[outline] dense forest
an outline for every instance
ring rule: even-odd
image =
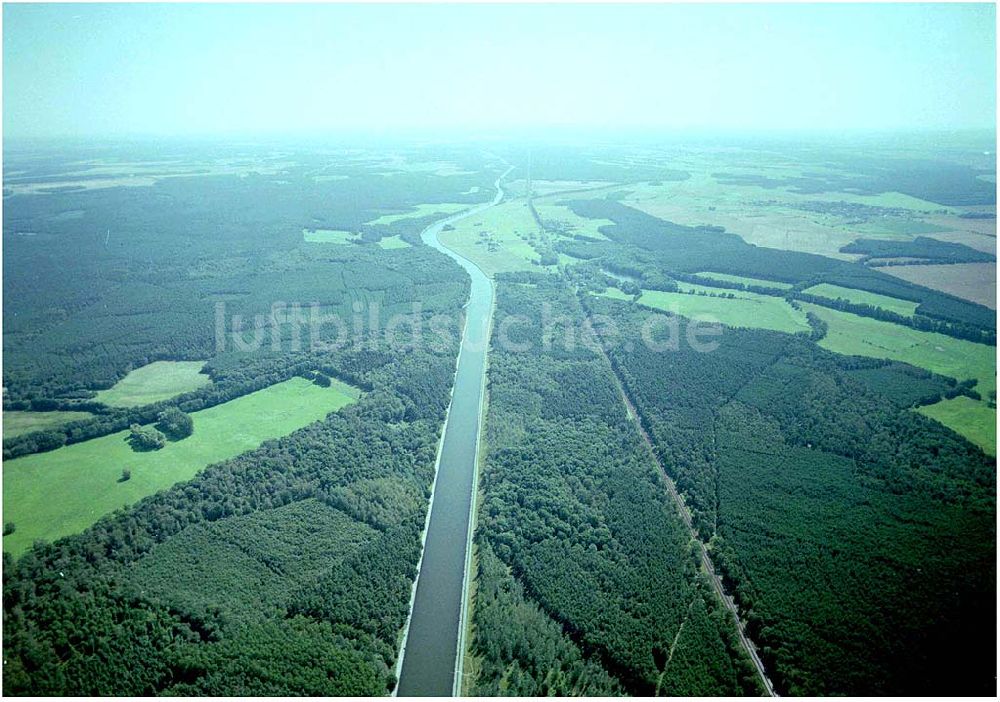
[[[734,624],[699,573],[696,553],[634,424],[629,419],[606,360],[594,348],[546,342],[580,326],[583,316],[574,294],[556,277],[513,275],[497,289],[496,329],[505,328],[504,318],[519,315],[510,346],[531,351],[512,351],[494,341],[490,362],[486,454],[476,536],[480,557],[472,650],[478,675],[471,691],[506,694],[629,693],[636,694],[701,695],[758,693],[756,674],[737,642]],[[543,330],[542,305],[550,305],[555,327]]]
[[[388,164],[355,164],[348,158],[306,152],[284,164],[279,174],[265,174],[248,167],[242,176],[202,174],[165,178],[148,187],[103,188],[46,195],[13,195],[4,198],[4,406],[54,398],[89,398],[93,390],[108,387],[130,370],[153,360],[205,359],[216,352],[216,303],[224,303],[226,320],[238,314],[249,327],[257,315],[270,315],[273,302],[316,304],[325,311],[350,308],[353,302],[378,302],[387,308],[413,298],[391,294],[403,289],[426,268],[397,251],[391,261],[373,243],[387,235],[417,236],[422,220],[397,220],[389,224],[366,224],[389,212],[404,212],[414,205],[439,202],[476,203],[488,198],[493,175],[478,171],[447,176],[401,171],[386,175]],[[360,245],[326,246],[303,244],[304,228],[323,228],[363,233]],[[340,177],[329,181],[315,174],[332,163]],[[420,300],[432,310],[439,296],[430,290]],[[64,155],[48,168],[55,170],[72,156]],[[40,165],[31,177],[43,177]]]
[[[712,556],[740,605],[774,682],[786,694],[822,694],[986,692],[993,688],[991,640],[995,605],[995,461],[979,449],[942,426],[908,410],[950,391],[953,382],[898,364],[836,355],[821,350],[805,336],[726,328],[715,351],[703,354],[685,346],[669,353],[656,353],[642,343],[632,343],[650,312],[626,303],[591,297],[591,313],[612,316],[624,332],[610,350],[613,362],[655,443],[657,452],[691,507],[700,538],[710,542]]]
[[[53,409],[70,405],[72,396],[97,413],[96,418],[11,442],[4,453],[38,451],[157,419],[169,430],[170,406],[191,412],[295,376],[345,379],[365,391],[358,402],[304,428],[228,461],[209,466],[195,477],[103,518],[80,534],[36,545],[16,561],[3,554],[5,694],[92,695],[382,695],[394,689],[399,640],[408,612],[440,433],[452,382],[467,281],[455,263],[418,244],[404,254],[370,245],[310,246],[302,242],[301,227],[315,218],[335,218],[328,226],[347,226],[384,196],[368,180],[336,199],[304,177],[300,198],[269,199],[269,185],[255,178],[173,179],[149,188],[118,188],[5,200],[5,238],[30,225],[41,233],[5,257],[12,324],[5,329],[7,407]],[[368,324],[354,343],[338,348],[288,345],[292,329],[277,324],[278,345],[254,352],[214,348],[211,296],[224,292],[237,313],[267,314],[273,300],[319,301],[332,310],[350,311],[353,301],[381,301],[381,321],[420,302],[423,318],[446,312],[449,326],[423,345],[389,345],[379,338],[381,326]],[[214,382],[171,400],[133,408],[109,408],[88,397],[146,359],[210,357],[205,369]],[[104,234],[77,248],[56,245],[76,230],[43,229],[52,212],[85,206],[96,228],[117,217],[107,249]],[[429,175],[417,186],[402,173],[400,211],[414,198],[448,197],[448,180]],[[56,276],[73,255],[79,276]],[[39,281],[31,281],[30,266],[39,266]],[[52,312],[64,303],[73,315]]]
[[[911,241],[868,239],[858,239],[841,248],[841,252],[861,254],[866,257],[884,259],[900,258],[915,259],[932,263],[996,262],[995,256],[957,243],[947,242],[927,237],[917,237]]]

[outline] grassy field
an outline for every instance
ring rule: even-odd
[[[422,204],[417,206],[409,211],[400,213],[392,213],[381,216],[368,222],[368,224],[375,225],[388,225],[404,219],[421,218],[434,214],[439,214],[443,216],[467,209],[470,205],[453,203],[439,203],[437,204]]]
[[[8,411],[3,413],[3,428],[2,435],[4,439],[60,426],[72,421],[90,418],[91,414],[87,412],[65,411],[39,412],[29,411]]]
[[[538,228],[525,202],[517,199],[488,209],[478,214],[455,223],[453,230],[441,232],[439,236],[441,243],[476,263],[489,277],[501,272],[524,270],[545,270],[536,263],[540,256],[532,244],[532,238],[539,243],[543,235]]]
[[[799,194],[781,188],[765,189],[756,185],[722,185],[712,176],[712,172],[728,170],[721,165],[704,170],[704,164],[677,164],[692,172],[688,180],[676,182],[630,184],[623,203],[660,218],[680,224],[694,226],[705,224],[720,225],[754,245],[814,253],[845,260],[857,260],[857,255],[840,253],[840,248],[862,235],[848,218],[803,210],[797,207],[800,203],[820,201],[845,202],[884,207],[896,207],[921,212],[914,217],[926,218],[923,211],[939,211],[942,206],[897,193],[863,195],[836,192]],[[906,219],[906,225],[889,225],[889,229],[927,230],[927,226],[915,219]],[[891,233],[883,228],[879,237],[909,239],[912,235]],[[768,165],[767,173],[777,176],[782,174]],[[784,175],[801,175],[791,170]]]
[[[343,230],[313,229],[304,229],[303,232],[304,241],[310,243],[320,243],[349,244],[360,240],[360,235]]]
[[[826,337],[819,342],[821,346],[837,353],[883,358],[901,361],[959,380],[974,379],[978,382],[975,389],[985,398],[996,389],[996,348],[935,333],[916,330],[908,327],[809,304],[802,303],[803,309],[813,312],[830,325]]]
[[[819,344],[825,348],[840,353],[892,359],[906,362],[958,380],[976,379],[975,388],[984,399],[996,390],[996,347],[957,339],[936,333],[919,331],[898,325],[804,303],[803,308],[813,312],[829,324],[828,334]],[[922,413],[939,421],[995,455],[995,433],[996,411],[983,402],[961,397],[921,408]]]
[[[906,316],[911,316],[915,313],[918,303],[860,290],[824,283],[802,290],[806,293],[835,300],[839,298],[845,299],[852,303],[859,304],[868,304]]]
[[[633,300],[632,296],[625,293],[618,288],[614,287],[609,287],[599,295],[601,296],[613,299],[628,301]]]
[[[753,285],[763,287],[768,287],[783,290],[791,289],[792,285],[787,283],[743,276],[711,272],[700,272],[695,275],[705,278],[726,282],[738,283],[746,285]]]
[[[254,449],[266,440],[284,436],[355,401],[360,391],[337,381],[328,389],[297,377],[230,401],[192,414],[194,435],[153,452],[135,452],[129,447],[126,431],[49,451],[3,462],[3,500],[4,522],[15,522],[16,532],[3,538],[4,550],[19,555],[37,539],[51,540],[81,531],[106,514],[181,481],[188,480],[206,466]],[[131,480],[118,482],[125,467],[131,471]]]
[[[638,302],[645,306],[678,314],[690,318],[700,318],[734,327],[760,328],[791,333],[810,330],[805,314],[797,311],[781,298],[738,291],[734,291],[735,299],[694,294],[644,290]],[[632,299],[616,288],[609,288],[603,295],[617,299]]]
[[[568,235],[581,234],[598,240],[607,240],[606,236],[599,231],[600,227],[613,224],[611,220],[586,218],[578,215],[568,207],[541,200],[535,200],[534,204],[539,216],[550,231],[558,230]],[[581,194],[581,198],[586,197]]]
[[[932,405],[920,407],[917,411],[935,420],[961,434],[991,455],[996,456],[996,410],[983,403],[964,396],[940,401]]]
[[[410,247],[410,244],[403,240],[400,235],[395,235],[390,237],[384,237],[377,242],[379,246],[384,249],[393,249],[406,248]]]
[[[109,389],[98,391],[95,400],[110,406],[123,407],[138,406],[164,400],[196,389],[211,382],[209,376],[201,373],[204,361],[158,361],[133,370]]]

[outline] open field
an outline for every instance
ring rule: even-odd
[[[443,231],[438,235],[441,243],[476,263],[487,275],[492,276],[499,272],[523,270],[545,270],[537,263],[539,256],[531,241],[541,241],[541,235],[525,201],[516,200],[503,203],[484,211],[478,215],[456,222],[452,230]]]
[[[406,248],[410,247],[410,244],[403,240],[400,235],[395,235],[390,237],[384,237],[378,241],[378,246],[384,249],[393,249]]]
[[[601,296],[618,300],[629,301],[633,299],[633,296],[627,294],[618,288],[614,287],[608,287],[604,292],[600,293]]]
[[[532,184],[532,192],[534,197],[542,197],[550,195],[602,188],[617,185],[613,182],[603,181],[559,180],[541,180],[533,179]],[[526,194],[527,180],[519,179],[508,184],[511,193],[521,196]]]
[[[719,297],[696,294],[644,290],[638,302],[648,307],[681,315],[689,318],[717,321],[724,325],[734,327],[759,328],[792,333],[810,330],[804,314],[797,311],[781,298],[738,291],[734,291],[735,298]],[[618,299],[632,299],[616,288],[609,288],[603,295]]]
[[[983,403],[964,396],[960,396],[950,399],[946,399],[931,405],[921,407],[916,410],[961,434],[991,455],[996,456],[996,410]]]
[[[813,312],[829,325],[828,334],[818,343],[823,347],[838,353],[891,359],[905,362],[959,380],[976,379],[975,389],[985,398],[996,389],[996,348],[931,332],[926,332],[895,324],[802,302],[803,309]]]
[[[784,201],[795,202],[787,193],[751,186],[721,185],[707,174],[703,173],[681,182],[658,185],[643,184],[630,187],[631,193],[622,202],[653,216],[687,226],[710,224],[724,227],[754,245],[815,253],[848,260],[855,260],[857,256],[839,253],[839,249],[857,238],[856,234],[839,229],[833,222],[787,206]]]
[[[992,262],[930,265],[902,265],[881,267],[879,270],[910,282],[947,293],[996,309],[996,263]]]
[[[60,426],[73,421],[87,419],[94,415],[87,412],[65,411],[38,412],[32,411],[5,411],[3,415],[3,429],[2,433],[4,439],[24,434]]]
[[[310,243],[323,243],[346,244],[352,243],[360,240],[360,236],[356,233],[343,230],[313,229],[304,229],[303,232],[304,241]]]
[[[976,250],[991,254],[996,255],[996,239],[995,235],[988,235],[966,230],[949,230],[927,235],[932,238],[951,243],[962,244]]]
[[[922,235],[927,235],[931,236],[948,231],[945,227],[918,219],[895,217],[891,218],[880,218],[850,227],[860,235],[872,238],[911,238]]]
[[[699,272],[695,275],[705,278],[726,282],[738,283],[746,285],[751,285],[763,287],[769,287],[782,290],[790,289],[792,285],[787,283],[743,276],[712,272]]]
[[[917,303],[870,292],[824,283],[802,290],[805,293],[834,300],[843,299],[855,304],[866,304],[871,305],[906,316],[913,316],[919,303]]]
[[[89,160],[66,164],[68,170],[40,178],[29,176],[4,178],[4,189],[12,194],[49,194],[63,192],[93,190],[118,187],[150,187],[165,179],[187,177],[233,175],[240,175],[252,172],[272,175],[280,172],[293,164],[275,155],[250,160],[240,159],[225,159],[162,160],[152,161]]]
[[[201,373],[204,361],[158,361],[133,370],[109,389],[98,391],[96,400],[110,406],[121,407],[139,406],[164,400],[196,389],[211,382],[209,376]]]
[[[266,440],[284,436],[355,401],[359,394],[355,388],[336,381],[330,388],[323,388],[298,377],[192,414],[194,434],[157,451],[137,452],[129,446],[127,430],[47,452],[6,461],[3,466],[3,502],[5,522],[15,522],[16,532],[3,538],[3,549],[17,556],[38,539],[51,540],[83,530],[109,512],[191,477],[206,466],[254,449]],[[124,468],[131,470],[131,480],[118,482]]]
[[[911,239],[914,233],[939,232],[946,235],[947,225],[929,219],[928,212],[941,212],[940,205],[898,193],[871,195],[835,192],[817,193],[797,193],[784,188],[765,188],[758,185],[719,183],[710,171],[689,167],[693,172],[690,179],[678,182],[629,184],[624,189],[630,192],[622,202],[656,217],[687,226],[709,224],[722,226],[754,245],[814,253],[845,260],[856,260],[857,255],[840,253],[840,248],[860,237],[877,231],[880,238]],[[912,214],[857,224],[852,217],[801,209],[815,203],[832,203],[907,210]],[[802,175],[792,170],[785,175]]]
[[[426,217],[430,215],[440,214],[442,217],[468,208],[470,205],[453,203],[439,203],[437,204],[421,204],[407,211],[383,215],[368,222],[368,224],[375,225],[387,225],[392,224],[401,220]]]
[[[599,230],[601,226],[614,224],[609,220],[585,218],[578,215],[566,206],[552,204],[552,201],[543,201],[535,200],[534,205],[539,215],[549,232],[554,231],[569,236],[578,234],[601,240],[608,240]]]

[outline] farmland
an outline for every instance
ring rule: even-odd
[[[958,264],[906,266],[887,266],[879,269],[907,281],[938,290],[996,309],[996,263],[960,263]]]
[[[689,318],[716,321],[726,326],[768,329],[792,333],[809,331],[809,327],[804,314],[794,309],[782,298],[743,292],[733,293],[734,297],[711,295],[693,293],[675,293],[651,290],[644,291],[638,301],[640,305],[681,315]]]
[[[3,487],[5,520],[16,523],[17,530],[4,538],[4,549],[18,555],[38,539],[52,540],[84,529],[102,516],[175,483],[189,479],[206,466],[257,447],[265,440],[283,436],[356,400],[357,391],[340,383],[323,389],[303,379],[296,378],[193,414],[194,435],[152,452],[136,452],[127,444],[128,432],[121,432],[48,452],[5,462]],[[131,478],[121,483],[122,470],[130,469]]]
[[[502,272],[524,270],[541,270],[538,263],[539,255],[533,245],[541,236],[526,204],[522,201],[512,201],[490,209],[483,213],[457,222],[451,230],[442,231],[438,238],[444,245],[473,261],[489,276]]]

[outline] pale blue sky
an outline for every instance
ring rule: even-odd
[[[772,129],[947,129],[995,126],[995,17],[993,5],[848,5],[685,6],[229,5],[5,5],[3,11],[3,127],[6,136],[295,132],[464,126],[471,129],[558,125],[753,130]]]

